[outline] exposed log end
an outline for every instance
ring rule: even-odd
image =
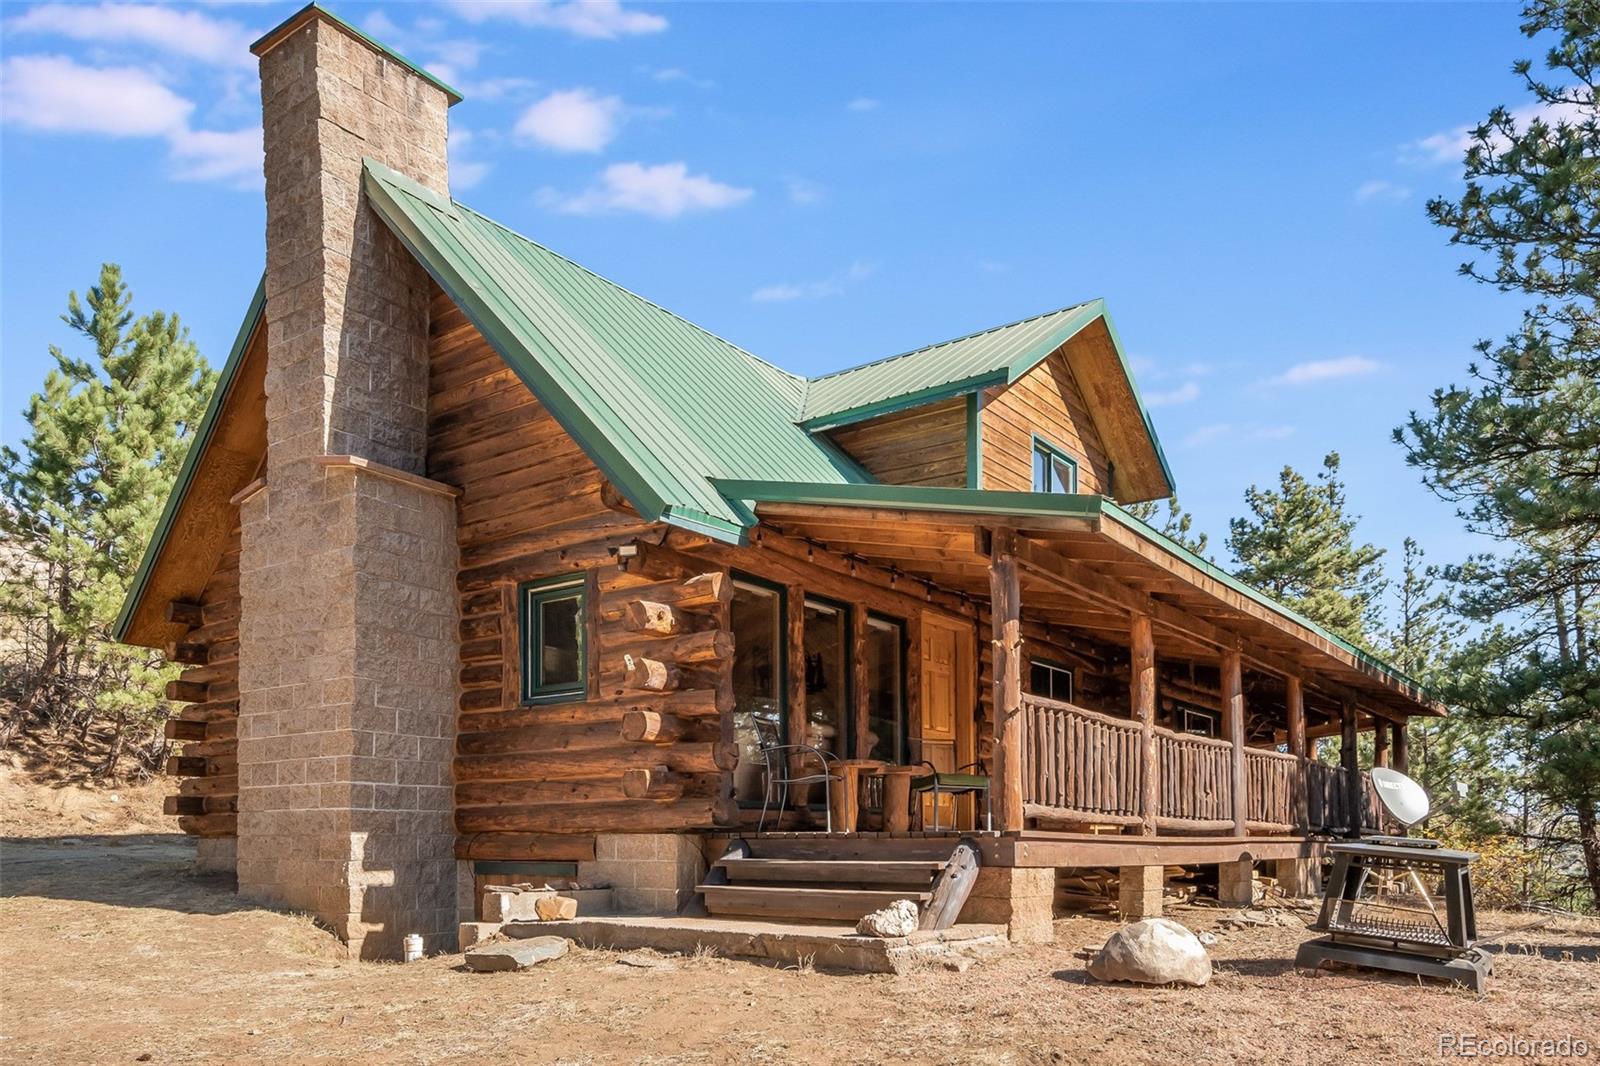
[[[208,697],[208,685],[197,682],[176,680],[168,683],[165,690],[165,699],[175,702],[198,703],[206,702]]]
[[[622,720],[621,731],[624,739],[636,743],[671,743],[681,738],[685,733],[685,724],[672,714],[664,714],[656,711],[635,709],[626,712]]]
[[[174,600],[168,603],[165,610],[165,617],[167,621],[192,627],[198,626],[203,623],[203,609],[200,604],[188,601]]]
[[[681,624],[679,615],[672,605],[648,600],[637,600],[628,604],[624,616],[625,625],[629,630],[660,635],[672,635],[679,631]]]
[[[168,759],[165,768],[166,774],[170,776],[191,777],[205,776],[207,772],[207,760],[201,757],[183,756],[175,756]]]
[[[182,741],[201,741],[205,739],[207,734],[207,723],[202,721],[178,720],[174,719],[164,722],[164,734],[167,739]]]
[[[623,660],[628,683],[631,687],[648,691],[670,691],[677,688],[682,676],[675,665],[642,656],[626,655]]]
[[[621,787],[624,795],[631,799],[671,800],[681,797],[684,790],[683,781],[665,766],[624,770]]]

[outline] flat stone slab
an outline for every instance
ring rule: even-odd
[[[523,970],[566,955],[569,947],[569,940],[563,936],[542,935],[511,941],[501,941],[483,944],[475,947],[465,953],[465,962],[469,969],[479,972]],[[549,923],[540,923],[547,928]]]
[[[639,916],[605,916],[553,922],[511,922],[502,927],[502,935],[514,938],[558,934],[587,947],[629,952],[647,948],[666,954],[691,954],[706,949],[720,956],[794,967],[808,962],[818,970],[869,973],[903,973],[923,965],[948,965],[952,970],[1010,947],[1004,925],[958,925],[943,931],[918,931],[907,937],[884,938],[859,935],[849,926],[820,924],[780,923],[722,918]]]

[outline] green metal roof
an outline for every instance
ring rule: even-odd
[[[788,374],[520,235],[368,159],[365,185],[373,207],[521,378],[643,514],[735,540],[755,519],[714,488],[709,478],[759,478],[828,483],[863,481],[869,477],[834,447],[794,423],[805,392],[805,379]]]
[[[163,549],[205,449],[216,427],[217,420],[242,363],[251,339],[262,320],[265,306],[266,279],[264,274],[253,294],[230,351],[218,375],[217,381],[176,477],[175,481],[112,629],[114,640],[123,640],[155,564]]]
[[[1092,321],[1105,313],[1103,301],[1094,300],[812,379],[807,389],[801,423],[811,430],[828,429],[900,409],[994,385],[1008,384],[1044,359]]]
[[[872,484],[824,485],[752,480],[717,480],[717,485],[724,493],[750,504],[779,503],[900,509],[953,514],[1008,514],[1025,522],[1028,518],[1051,517],[1109,519],[1187,562],[1226,587],[1327,640],[1404,689],[1413,698],[1436,701],[1420,682],[1342,637],[1237,578],[1130,514],[1109,498],[1086,494],[1050,494],[943,487]]]

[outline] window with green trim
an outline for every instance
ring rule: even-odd
[[[1034,439],[1033,472],[1033,491],[1042,493],[1075,494],[1078,488],[1078,463],[1062,450],[1037,435]]]
[[[583,699],[587,693],[585,630],[587,590],[585,578],[564,576],[520,585],[520,631],[522,654],[522,699],[524,703],[556,702]]]

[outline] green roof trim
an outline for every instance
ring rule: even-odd
[[[256,329],[262,323],[266,299],[266,279],[264,273],[255,290],[235,339],[183,460],[171,491],[112,628],[112,637],[119,641],[124,639],[135,609],[143,595],[156,561],[164,548],[205,449],[216,427],[216,423]]]
[[[378,53],[400,64],[439,89],[446,95],[450,106],[462,101],[463,97],[457,90],[419,65],[363,32],[319,3],[314,2],[306,5],[251,44],[250,51],[257,56],[262,55],[306,22],[319,17],[333,24]]]
[[[366,160],[364,185],[373,208],[521,379],[644,517],[685,526],[735,544],[756,519],[713,487],[711,478],[766,476],[805,482],[862,482],[869,476],[835,448],[793,423],[806,389],[804,379],[791,375],[454,201],[434,193],[375,161]]]
[[[1111,520],[1198,569],[1225,586],[1332,643],[1417,698],[1437,703],[1437,699],[1419,682],[1374,655],[1233,576],[1127,512],[1107,497],[1085,494],[1052,494],[923,486],[865,485],[815,485],[762,481],[717,481],[717,486],[728,495],[757,505],[762,502],[904,509],[959,514],[998,514],[1019,518],[1066,517]]]

